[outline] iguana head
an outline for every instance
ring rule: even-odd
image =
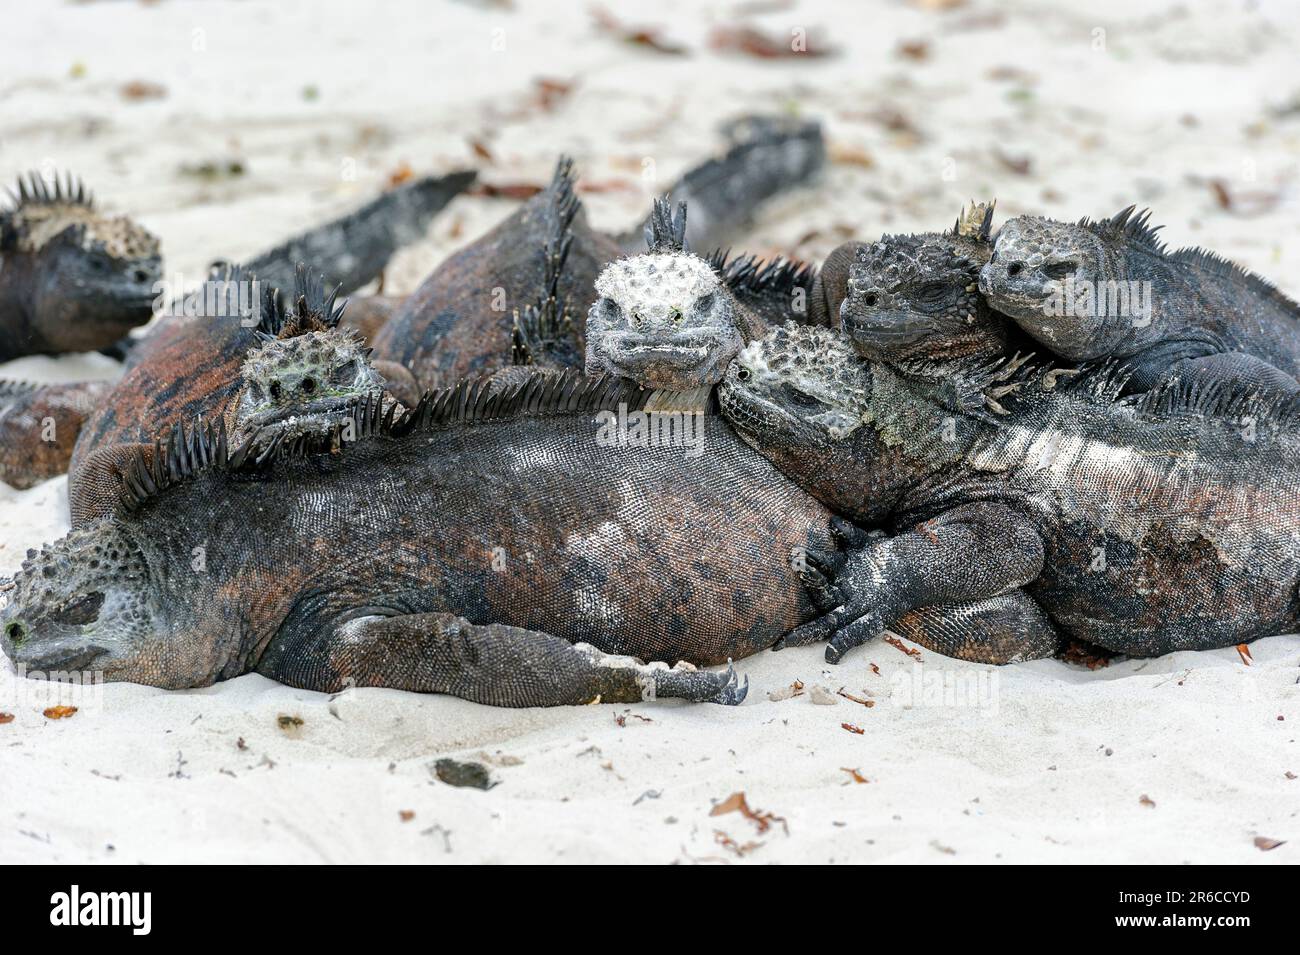
[[[790,478],[839,513],[865,520],[876,519],[881,502],[888,499],[881,486],[894,478],[890,468],[871,467],[880,452],[876,429],[862,426],[869,421],[873,383],[872,365],[856,354],[847,338],[824,327],[787,323],[746,346],[728,368],[718,392],[721,411],[742,438]]]
[[[870,366],[856,355],[845,337],[828,329],[788,322],[760,340],[749,343],[729,366],[718,393],[723,413],[745,434],[760,443],[789,443],[803,446],[831,444],[840,441],[862,425],[871,391]]]
[[[680,204],[675,217],[666,201],[657,201],[648,230],[649,252],[615,261],[602,270],[595,287],[598,297],[587,314],[587,374],[607,373],[634,380],[648,388],[686,390],[718,383],[728,363],[744,344],[742,309],[710,264],[684,247],[686,204]]]
[[[20,179],[13,209],[0,213],[0,256],[8,281],[18,283],[31,330],[31,351],[63,352],[96,350],[120,340],[130,329],[149,320],[162,276],[159,240],[127,217],[101,215],[83,186],[71,177],[50,185],[35,172],[25,181]]]
[[[76,531],[38,551],[29,551],[20,571],[9,581],[0,581],[0,643],[9,659],[31,672],[101,671],[105,678],[174,687],[195,686],[194,674],[213,674],[217,668],[206,649],[166,637],[177,630],[156,572],[122,527],[111,517],[92,527]]]
[[[979,287],[991,307],[1013,318],[1022,329],[1056,354],[1075,360],[1085,360],[1109,354],[1117,342],[1132,329],[1131,317],[1078,314],[1066,306],[1066,295],[1088,288],[1093,295],[1101,283],[1114,277],[1112,265],[1122,253],[1115,243],[1099,234],[1087,225],[1059,222],[1039,217],[1023,216],[1008,220],[997,234],[991,258],[980,272]]]
[[[337,327],[346,303],[336,304],[336,293],[325,294],[319,277],[300,267],[297,274],[295,294],[287,315],[272,308],[269,322],[265,314],[259,331],[260,344],[248,354],[242,369],[242,386],[235,404],[232,428],[237,443],[257,432],[264,442],[279,433],[323,436],[331,431],[354,402],[384,388],[384,380],[371,365],[370,349],[355,331]]]
[[[992,211],[992,204],[975,206],[988,211],[978,231],[962,234],[962,218],[953,232],[885,237],[872,245],[860,247],[850,267],[846,297],[840,307],[840,325],[861,354],[893,362],[1001,354],[1005,341],[1001,324],[990,313],[978,291],[979,270],[989,257],[988,228]]]

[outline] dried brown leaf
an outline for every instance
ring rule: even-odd
[[[841,725],[842,729],[857,735],[865,735],[865,730],[852,723],[844,722]]]
[[[709,35],[709,46],[716,51],[736,53],[762,59],[805,57],[817,58],[832,55],[835,51],[830,47],[811,43],[804,34],[792,34],[788,39],[775,37],[749,25],[734,26],[716,26]]]
[[[133,80],[122,85],[119,89],[121,97],[129,101],[139,101],[164,98],[167,94],[167,88],[161,84],[142,80]]]
[[[1286,844],[1286,840],[1278,840],[1261,836],[1254,837],[1254,845],[1262,851],[1270,851]]]
[[[780,823],[788,835],[788,825],[784,817],[778,816],[771,812],[754,810],[749,805],[743,791],[739,791],[732,794],[722,801],[714,805],[709,814],[711,816],[718,816],[733,812],[739,812],[747,819],[754,823],[759,834],[768,831],[774,823]]]
[[[78,712],[78,708],[74,706],[64,705],[57,705],[43,709],[43,715],[47,718],[53,720],[68,718]]]
[[[896,637],[888,634],[884,636],[885,642],[907,655],[916,659],[921,659],[921,654],[918,648],[907,646],[900,640]]]
[[[841,771],[849,774],[851,778],[852,782],[859,784],[865,784],[869,782],[869,780],[863,776],[857,768],[853,768],[841,767]]]

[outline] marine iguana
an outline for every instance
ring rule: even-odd
[[[606,373],[631,379],[649,388],[685,391],[715,385],[721,380],[726,367],[745,343],[765,335],[770,327],[789,319],[811,321],[810,303],[824,295],[821,275],[811,266],[784,258],[762,263],[751,256],[732,257],[720,251],[706,259],[691,252],[687,240],[687,204],[678,202],[675,213],[669,199],[656,199],[646,231],[647,251],[613,261],[602,269],[594,284],[597,296],[586,316],[586,369],[589,374]]]
[[[355,400],[385,388],[385,378],[370,364],[369,349],[356,331],[339,326],[347,303],[337,301],[338,288],[326,293],[321,276],[301,264],[296,271],[292,299],[285,305],[279,290],[264,286],[238,266],[230,266],[204,284],[195,296],[195,317],[173,320],[151,335],[136,362],[82,430],[73,454],[68,493],[74,528],[99,518],[120,481],[123,467],[140,453],[148,454],[155,435],[176,424],[221,418],[233,441],[259,440],[327,433]]]
[[[1148,211],[1137,213],[1132,205],[1107,220],[1082,219],[1076,225],[1027,215],[1006,221],[996,237],[992,256],[980,271],[979,287],[990,303],[1054,353],[1073,362],[1117,357],[1132,368],[1129,390],[1145,391],[1173,378],[1208,384],[1227,380],[1288,395],[1300,388],[1300,306],[1265,280],[1204,249],[1190,247],[1171,252],[1159,238]]]
[[[545,285],[547,264],[558,258],[565,262],[556,291],[558,300],[569,305],[573,314],[585,315],[594,297],[593,286],[603,266],[619,257],[626,241],[591,228],[574,188],[572,160],[562,158],[549,185],[498,226],[442,263],[400,307],[373,341],[376,361],[392,361],[411,370],[422,387],[443,387],[465,377],[488,375],[510,366],[516,355],[515,315]],[[677,192],[707,194],[708,226],[700,242],[719,245],[724,234],[775,192],[801,184],[817,172],[824,160],[820,128],[809,122],[790,127],[768,121],[753,124],[750,139],[735,145],[723,160],[708,162],[687,174]],[[586,350],[583,323],[569,321],[552,330],[567,341],[551,356],[558,361],[580,361]]]
[[[126,216],[107,216],[96,209],[92,195],[70,174],[49,182],[33,171],[26,179],[19,178],[11,209],[0,210],[0,362],[26,355],[92,351],[108,346],[150,318],[162,269],[158,239]]]
[[[1300,627],[1300,403],[1289,399],[1265,401],[1235,385],[1175,383],[1135,399],[1120,399],[1124,376],[1112,367],[1075,380],[1050,378],[1043,366],[1020,368],[1003,416],[953,413],[936,393],[936,385],[859,358],[844,338],[822,329],[789,324],[743,350],[719,390],[722,412],[752,445],[829,507],[859,522],[884,525],[895,536],[866,544],[844,562],[810,553],[810,580],[832,611],[789,636],[789,645],[830,637],[826,658],[832,663],[913,608],[1022,592],[1039,604],[1062,633],[1133,657],[1228,646]],[[959,377],[958,386],[979,394],[997,370],[973,361]]]

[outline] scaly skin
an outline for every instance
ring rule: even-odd
[[[92,351],[112,345],[131,329],[149,320],[162,270],[158,239],[125,216],[111,217],[98,212],[85,188],[70,176],[51,185],[33,172],[27,181],[20,178],[13,209],[0,212],[0,362],[25,355]]]
[[[1101,373],[1075,386],[1044,368],[1019,370],[1003,417],[953,413],[932,383],[906,378],[886,365],[860,359],[841,336],[792,324],[742,351],[719,391],[723,412],[749,443],[828,506],[857,520],[886,527],[894,536],[867,544],[845,561],[813,555],[811,579],[834,610],[790,636],[791,644],[830,637],[826,658],[832,662],[915,608],[1023,592],[1041,607],[1065,634],[1133,657],[1221,647],[1296,630],[1300,606],[1300,418],[1294,405],[1275,406],[1224,385],[1208,391],[1184,386],[1155,391],[1139,402],[1117,400],[1123,381]],[[956,384],[978,394],[999,374],[974,364]]]
[[[996,238],[992,257],[980,272],[980,289],[994,308],[1006,314],[1048,350],[1070,361],[1118,358],[1133,369],[1130,391],[1144,391],[1176,378],[1191,383],[1235,382],[1276,394],[1295,394],[1300,373],[1300,307],[1264,280],[1200,248],[1169,252],[1149,224],[1149,213],[1134,215],[1132,206],[1108,220],[1067,223],[1026,216],[1008,220]],[[1073,288],[1076,314],[1062,314],[1067,286]],[[1132,290],[1127,307],[1111,298],[1111,290]],[[1106,292],[1106,308],[1100,305],[1102,290]]]
[[[222,414],[238,389],[239,370],[248,350],[258,344],[254,329],[233,312],[205,316],[192,304],[199,300],[192,296],[173,304],[168,314],[125,352],[127,373],[105,397],[100,383],[85,383],[82,396],[74,401],[75,387],[58,385],[48,396],[34,395],[26,401],[88,407],[88,415],[60,419],[69,427],[59,433],[58,448],[64,465],[78,470],[96,451],[152,439],[154,435],[180,421],[190,422],[198,415]],[[456,173],[446,177],[423,179],[384,195],[352,213],[325,224],[255,258],[274,277],[288,275],[289,283],[282,286],[244,268],[240,274],[269,290],[292,285],[294,267],[285,265],[285,256],[315,249],[323,255],[318,264],[330,275],[341,275],[344,289],[375,279],[396,249],[419,233],[432,215],[473,179],[472,174]],[[58,474],[42,429],[22,431],[11,425],[12,454],[0,478],[17,487],[28,486]],[[377,296],[359,301],[345,324],[366,334],[377,328],[393,310],[392,298]],[[380,367],[395,391],[413,401],[419,394],[409,373],[399,367]],[[96,347],[110,344],[127,331],[118,327]],[[88,203],[78,188],[69,187],[61,192]],[[217,279],[230,269],[219,265],[212,274]],[[124,228],[118,220],[106,220],[116,228]],[[0,289],[8,269],[0,269]],[[40,420],[22,416],[13,421]]]

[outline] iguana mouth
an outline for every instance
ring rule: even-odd
[[[319,399],[305,404],[270,409],[250,416],[244,424],[242,430],[258,429],[301,422],[307,425],[316,419],[336,417],[336,413],[347,409],[359,399],[360,395],[339,395]]]

